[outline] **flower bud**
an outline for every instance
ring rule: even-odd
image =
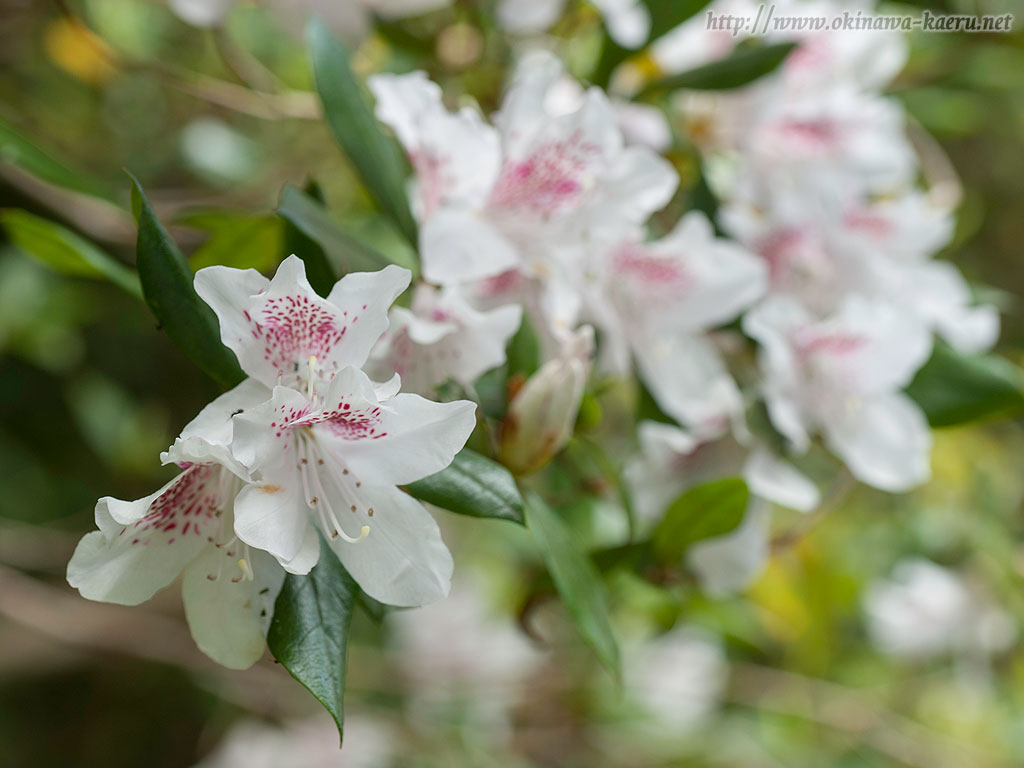
[[[593,346],[593,329],[587,325],[574,334],[564,345],[560,356],[546,363],[526,381],[513,398],[501,430],[500,459],[516,475],[528,474],[539,469],[565,446],[572,434],[590,369]]]

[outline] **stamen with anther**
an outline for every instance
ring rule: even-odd
[[[307,455],[307,450],[315,451],[315,447],[311,445],[306,445],[306,441],[301,438],[297,441],[297,452],[300,458],[299,467],[307,502],[311,508],[315,508],[317,512],[323,529],[331,539],[341,538],[350,543],[358,543],[369,535],[370,529],[368,525],[361,526],[359,537],[350,537],[343,529],[331,505],[318,472],[310,470]],[[353,503],[350,510],[355,511],[356,507]],[[350,501],[349,497],[344,500]]]

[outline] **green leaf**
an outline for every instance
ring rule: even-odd
[[[932,427],[947,427],[999,416],[1012,416],[1024,413],[1024,378],[1020,369],[1004,359],[994,355],[961,355],[946,344],[937,343],[930,359],[919,371],[905,391],[920,406]]]
[[[335,136],[378,206],[392,219],[411,244],[417,244],[417,228],[410,211],[405,187],[408,169],[403,153],[377,120],[369,97],[351,68],[351,53],[318,19],[312,19],[307,32],[312,59],[315,84],[323,105],[325,117]]]
[[[642,0],[647,7],[651,17],[651,31],[648,42],[652,42],[694,16],[710,4],[711,0]]]
[[[102,183],[68,167],[14,129],[10,124],[0,118],[0,162],[13,165],[42,180],[56,186],[112,202],[117,202],[111,190]]]
[[[359,588],[332,551],[322,546],[321,556],[317,564],[306,577],[288,573],[276,602],[274,616],[269,629],[267,640],[270,651],[295,679],[310,691],[334,719],[342,736],[344,719],[343,706],[348,640],[353,611]]]
[[[307,194],[289,186],[283,190],[277,213],[308,238],[323,249],[334,280],[350,272],[376,271],[393,262],[387,257],[346,234],[321,205]],[[321,274],[322,267],[317,266],[318,282],[326,281],[325,275]],[[398,265],[415,270],[415,265],[403,263]]]
[[[540,342],[529,318],[524,313],[519,328],[509,341],[506,349],[507,371],[509,377],[517,375],[528,377],[534,373],[540,366],[541,353]]]
[[[313,289],[321,296],[326,298],[341,275],[329,261],[321,245],[306,234],[290,221],[284,219],[284,256],[295,254],[304,261],[307,277]],[[305,193],[309,200],[319,206],[323,206],[323,196],[319,185],[311,181],[306,188]],[[290,188],[286,187],[282,195],[288,195]]]
[[[77,234],[53,222],[18,209],[0,210],[0,222],[12,243],[59,273],[94,278],[105,278],[129,293],[141,299],[142,293],[138,276],[128,267]]]
[[[225,388],[234,386],[245,377],[233,353],[222,344],[217,319],[211,308],[200,299],[193,286],[194,275],[181,253],[156,216],[138,181],[129,173],[139,205],[139,225],[137,245],[137,266],[145,300],[165,331],[190,359]]]
[[[570,531],[559,517],[535,494],[529,494],[525,508],[527,525],[539,547],[555,586],[574,620],[584,641],[591,647],[600,662],[617,680],[621,679],[619,651],[611,626],[605,590],[599,574],[591,560],[579,549]]]
[[[640,95],[683,89],[704,90],[725,90],[738,88],[748,84],[778,68],[797,44],[791,43],[751,46],[738,49],[728,58],[655,81],[644,88]]]
[[[241,269],[252,268],[262,272],[270,271],[280,260],[283,237],[283,222],[276,216],[241,217],[231,221],[218,223],[212,235],[191,257],[190,264],[195,271],[215,264]]]
[[[450,466],[438,473],[406,486],[406,490],[416,498],[458,514],[483,518],[497,518],[525,524],[523,513],[523,502],[513,477],[510,472],[501,465],[469,449],[464,449],[455,458]]]
[[[669,506],[663,518],[654,530],[652,539],[655,557],[664,564],[678,564],[690,546],[699,541],[724,535],[735,529],[741,522],[745,514],[749,498],[749,489],[742,478],[725,478],[688,489]]]

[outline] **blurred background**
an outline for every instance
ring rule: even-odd
[[[0,766],[116,768],[387,766],[732,766],[861,768],[1024,765],[1024,659],[1018,637],[1024,618],[1023,430],[1017,422],[938,431],[931,484],[901,497],[859,488],[837,495],[811,518],[783,519],[770,567],[745,595],[713,601],[684,584],[659,587],[623,572],[610,576],[612,602],[626,658],[627,684],[621,696],[574,640],[556,603],[529,595],[524,587],[536,566],[525,532],[503,523],[441,519],[460,574],[450,600],[426,610],[389,616],[381,625],[360,614],[350,652],[345,752],[313,699],[268,657],[248,673],[220,669],[195,649],[183,622],[177,589],[133,610],[86,602],[64,584],[64,568],[78,538],[93,527],[93,505],[100,495],[141,498],[172,474],[155,457],[217,390],[163,335],[142,303],[105,281],[56,274],[0,238]],[[282,186],[317,181],[341,228],[385,250],[402,247],[398,236],[381,222],[316,113],[298,9],[240,3],[220,30],[189,27],[164,4],[139,0],[0,0],[0,152],[28,152],[11,135],[29,139],[39,156],[0,156],[0,207],[45,215],[131,264],[135,237],[123,167],[137,175],[194,266],[272,267],[287,248],[287,232],[274,210]],[[965,187],[950,254],[973,283],[990,286],[1005,315],[1001,354],[1024,364],[1019,298],[1024,290],[1024,7],[1002,6],[1021,15],[1014,35],[916,35],[909,64],[891,91],[945,152]],[[501,96],[510,51],[475,3],[462,2],[418,19],[380,24],[371,33],[345,28],[362,72],[424,68],[440,83],[471,95],[489,112]],[[572,4],[553,31],[571,66],[587,71],[600,52],[601,20],[587,4]],[[936,10],[978,12],[981,2],[927,2]],[[681,148],[675,162],[693,177],[694,158]],[[600,508],[578,513],[600,521]]]

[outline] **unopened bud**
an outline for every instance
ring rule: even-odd
[[[506,418],[502,426],[500,445],[500,459],[516,475],[528,474],[541,468],[565,446],[572,434],[590,369],[590,360],[593,348],[593,330],[588,326],[579,330],[566,344],[560,356],[546,363],[526,381],[511,400]]]

